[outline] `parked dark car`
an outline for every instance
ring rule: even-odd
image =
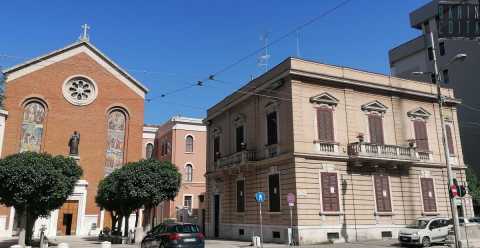
[[[167,224],[161,224],[155,227],[153,230],[149,231],[142,241],[141,248],[204,248],[204,235],[200,231],[199,227],[195,224],[181,223],[169,223]]]

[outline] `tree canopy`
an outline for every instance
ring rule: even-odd
[[[96,202],[98,206],[111,212],[114,212],[121,221],[121,217],[127,217],[135,210],[145,206],[154,206],[165,200],[171,200],[176,196],[180,187],[181,179],[181,175],[173,164],[167,161],[159,161],[152,159],[129,163],[122,167],[114,171],[100,182],[96,198]],[[125,222],[126,226],[125,230],[128,230],[128,221]],[[114,229],[115,221],[112,221],[112,230]]]
[[[480,211],[480,183],[477,176],[472,168],[468,167],[467,166],[466,173],[466,177],[468,185],[468,191],[471,196],[473,200],[474,207],[476,212]]]
[[[73,158],[62,156],[53,156],[45,153],[27,152],[14,154],[0,160],[0,203],[10,207],[13,206],[19,213],[24,214],[28,217],[27,224],[27,231],[32,227],[35,220],[41,216],[48,216],[50,212],[61,207],[67,199],[73,192],[75,184],[80,178],[83,173],[81,168]]]

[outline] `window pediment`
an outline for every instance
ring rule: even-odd
[[[431,115],[431,113],[424,109],[425,108],[419,107],[415,109],[408,112],[407,111],[407,116],[413,118],[421,118],[426,119],[430,117]]]
[[[332,106],[336,106],[338,104],[339,100],[331,95],[331,94],[324,92],[326,93],[324,93],[311,97],[310,100],[311,103],[324,104]]]
[[[374,101],[366,104],[365,104],[361,106],[362,111],[374,112],[385,113],[387,110],[389,108],[377,100]]]

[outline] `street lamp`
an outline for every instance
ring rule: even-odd
[[[440,120],[442,128],[442,140],[445,157],[445,161],[447,169],[448,183],[448,190],[452,184],[453,186],[454,180],[451,165],[449,159],[449,149],[447,143],[447,138],[445,125],[445,121],[443,115],[443,100],[441,93],[441,88],[440,83],[442,79],[440,75],[437,62],[435,44],[432,31],[430,35],[431,40],[433,57],[434,67],[434,72],[422,72],[420,71],[412,72],[413,75],[433,75],[437,79],[433,82],[437,85],[437,98],[439,106],[439,112]],[[459,221],[458,217],[457,208],[453,197],[449,194],[454,229],[455,241],[455,247],[459,247]],[[455,62],[461,62],[466,59],[467,55],[463,53],[461,53],[454,56],[443,66],[444,68]]]

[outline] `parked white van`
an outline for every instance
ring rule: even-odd
[[[414,224],[410,225],[405,228],[400,230],[398,239],[402,246],[405,245],[420,245],[424,247],[429,247],[433,243],[444,243],[447,239],[449,232],[450,227],[448,218],[438,217],[423,217],[415,220]]]

